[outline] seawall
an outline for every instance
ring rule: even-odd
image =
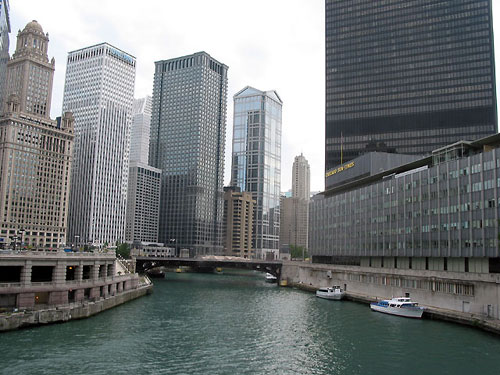
[[[102,297],[95,301],[81,301],[50,308],[38,310],[29,310],[18,312],[4,314],[0,314],[0,332],[33,326],[55,323],[59,323],[77,319],[86,318],[148,294],[152,293],[153,284],[126,291],[114,296]]]
[[[498,309],[500,297],[500,276],[495,274],[458,274],[454,272],[443,272],[372,268],[364,267],[317,264],[287,261],[283,263],[281,280],[286,280],[286,285],[314,293],[320,287],[339,285],[346,290],[346,299],[365,304],[379,300],[409,294],[411,298],[426,308],[424,318],[442,320],[476,327],[500,335],[500,322]]]

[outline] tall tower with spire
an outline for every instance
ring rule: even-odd
[[[292,197],[307,200],[309,200],[310,196],[310,167],[308,162],[301,152],[301,155],[295,157],[294,162],[292,168]]]
[[[18,33],[16,50],[7,65],[7,82],[2,116],[0,118],[0,247],[40,247],[55,248],[63,246],[66,242],[66,229],[68,208],[69,184],[73,138],[73,128],[74,120],[71,113],[67,112],[57,120],[50,119],[50,108],[55,60],[49,61],[47,54],[48,44],[48,36],[36,20],[28,23],[24,29]]]
[[[37,115],[49,119],[51,102],[53,78],[55,67],[55,59],[53,58],[49,61],[47,53],[49,38],[37,21],[33,20],[27,24],[23,30],[18,32],[16,50],[11,59],[7,65],[8,75],[6,91],[9,94],[14,94],[18,96],[21,111],[28,113]]]
[[[305,157],[301,154],[295,157],[292,168],[292,197],[282,197],[280,204],[281,208],[280,225],[280,245],[282,248],[288,246],[297,246],[307,250],[308,244],[308,232],[309,210],[308,210],[310,195],[310,169],[309,164]],[[303,257],[306,253],[302,252]]]

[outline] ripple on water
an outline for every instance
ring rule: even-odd
[[[157,281],[152,295],[128,303],[88,319],[68,323],[6,333],[0,337],[0,374],[187,374],[191,375],[260,374],[371,374],[408,371],[408,363],[421,374],[495,374],[500,356],[500,339],[466,327],[431,321],[410,320],[371,312],[366,305],[317,299],[313,294],[266,284],[261,274],[246,275],[168,274],[168,280]]]

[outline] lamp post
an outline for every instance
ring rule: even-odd
[[[173,239],[169,239],[169,243],[174,244],[173,247],[174,245],[174,257],[178,257],[177,253],[176,240],[174,237]]]
[[[77,252],[79,250],[78,248],[78,244],[80,236],[79,235],[76,235],[74,236],[75,240],[75,244]]]
[[[25,230],[23,229],[21,229],[17,232],[20,233],[20,248],[22,249],[24,245],[24,234]]]

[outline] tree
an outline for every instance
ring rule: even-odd
[[[303,259],[308,258],[308,254],[307,249],[306,250],[303,246],[291,245],[290,244],[291,259]]]
[[[117,241],[117,246],[116,253],[124,258],[130,258],[130,248],[129,244],[125,243],[121,243],[120,245]]]

